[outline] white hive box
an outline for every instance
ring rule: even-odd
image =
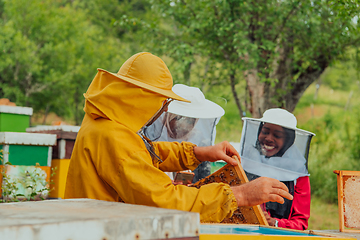
[[[55,173],[51,177],[52,186],[52,190],[49,196],[52,198],[64,198],[67,174],[70,162],[71,155],[74,147],[77,134],[81,126],[63,125],[51,126],[43,125],[39,125],[35,127],[26,128],[27,133],[37,133],[56,134],[57,139],[55,144],[53,147],[51,166]]]
[[[53,147],[53,153],[52,158],[55,159],[70,159],[76,138],[78,132],[81,126],[63,125],[53,126],[39,125],[39,126],[27,128],[25,132],[32,133],[37,133],[56,134],[57,138],[55,145]]]
[[[33,202],[6,203],[0,204],[0,238],[5,239],[20,240],[24,239],[29,240],[66,240],[70,239],[77,240],[99,240],[156,239],[185,239],[192,240],[199,239],[200,222],[198,213],[151,207],[114,202],[86,199],[69,199],[67,200],[49,200]]]
[[[22,195],[28,198],[36,192],[38,192],[42,189],[47,189],[49,186],[51,171],[51,163],[52,147],[56,141],[56,134],[45,134],[16,132],[0,132],[0,150],[2,150],[2,161],[0,164],[0,186],[3,190],[0,195],[8,199],[13,199],[17,195]],[[44,198],[48,198],[48,191],[44,190],[40,195]],[[13,184],[16,185],[16,189],[10,186]],[[6,184],[6,182],[10,183],[12,184]]]
[[[11,106],[1,105],[0,106],[0,132],[25,132],[26,128],[29,127],[30,119],[30,118],[33,113],[33,109],[28,107]]]

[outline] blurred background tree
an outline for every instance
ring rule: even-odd
[[[96,72],[97,67],[115,69],[123,59],[118,55],[123,51],[123,47],[117,38],[107,36],[103,29],[89,22],[87,13],[76,7],[76,3],[71,4],[48,0],[36,0],[31,2],[20,0],[14,1],[0,1],[1,11],[0,27],[1,31],[0,40],[0,94],[21,106],[31,106],[35,112],[41,112],[46,116],[49,112],[53,112],[60,116],[73,118],[76,124],[80,124],[83,114],[82,110],[84,103],[82,95],[86,90]]]
[[[301,97],[310,84],[314,82],[336,58],[341,57],[350,46],[359,46],[359,28],[357,22],[359,15],[359,5],[357,1],[298,0],[284,1],[266,0],[261,2],[257,1],[221,0],[190,1],[184,0],[179,1],[169,0],[151,0],[152,24],[148,24],[147,19],[120,19],[120,25],[137,23],[142,25],[149,44],[156,44],[153,48],[157,53],[169,56],[180,64],[183,76],[178,78],[187,84],[191,83],[203,87],[203,80],[209,86],[229,84],[241,117],[247,110],[254,117],[261,117],[265,110],[272,107],[282,107],[292,112]],[[237,92],[235,85],[243,80],[247,82],[242,95]],[[202,71],[201,75],[194,69],[196,64]],[[195,81],[191,81],[191,75],[194,71],[194,77]]]

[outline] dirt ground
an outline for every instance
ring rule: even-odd
[[[42,114],[33,114],[31,118],[31,126],[42,125],[74,125],[74,123],[70,121],[66,121],[54,113],[49,113],[46,118],[45,123],[44,120],[44,115]]]

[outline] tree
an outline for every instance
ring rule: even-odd
[[[80,124],[82,118],[84,101],[83,95],[95,74],[98,67],[116,71],[121,63],[123,47],[118,40],[112,37],[107,37],[101,28],[91,24],[85,11],[76,7],[77,2],[63,3],[59,1],[43,0],[28,1],[22,0],[5,1],[0,0],[0,27],[1,31],[0,38],[0,96],[8,98],[19,106],[31,106],[35,112],[43,112],[45,116],[49,112],[54,112],[60,116],[73,118],[76,124]]]
[[[212,68],[220,76],[226,76],[226,84],[230,85],[241,116],[243,106],[255,117],[260,117],[265,110],[272,107],[282,107],[292,112],[302,95],[309,85],[316,80],[333,61],[344,53],[349,46],[358,46],[359,40],[359,29],[357,21],[360,12],[358,1],[348,0],[343,1],[333,0],[293,0],[285,1],[273,0],[251,1],[233,0],[204,0],[200,1],[180,0],[150,0],[154,17],[150,23],[146,24],[146,19],[138,19],[138,23],[142,23],[149,40],[152,35],[152,41],[157,43],[157,52],[168,55],[180,63],[184,72],[194,70],[190,67],[199,61],[212,63],[201,65],[203,69],[207,67]],[[241,101],[238,93],[235,89],[236,84],[242,80],[246,81],[245,96]],[[210,77],[206,80],[209,85],[218,84],[219,77],[215,80],[215,84]]]

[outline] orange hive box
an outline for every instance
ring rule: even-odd
[[[359,200],[360,196],[360,171],[350,171],[334,170],[333,172],[337,174],[338,203],[339,211],[339,228],[340,232],[360,232],[360,204]]]
[[[193,187],[199,188],[203,185],[215,182],[221,182],[226,183],[232,186],[240,185],[244,183],[249,182],[247,177],[239,162],[237,166],[233,166],[229,164],[227,164],[212,174],[191,185]],[[240,207],[233,213],[232,217],[224,219],[221,223],[244,224],[253,224],[264,225],[268,226],[268,224],[262,210],[259,205],[254,206]]]

